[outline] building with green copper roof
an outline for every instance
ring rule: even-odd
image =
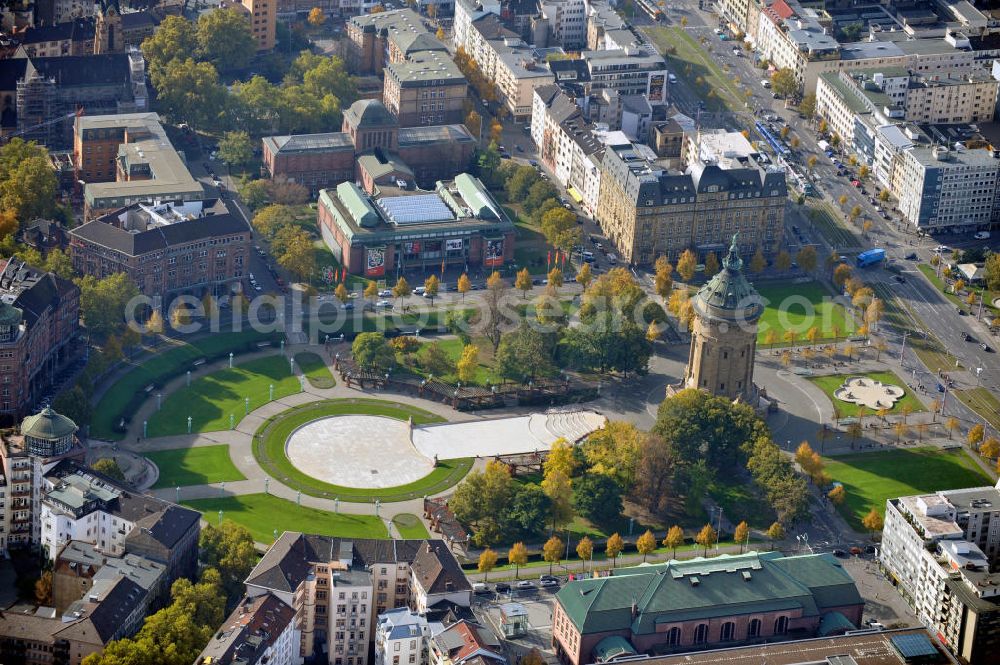
[[[750,552],[740,555],[725,555],[615,570],[611,576],[570,582],[558,592],[553,617],[553,642],[562,660],[578,665],[601,661],[612,648],[621,647],[619,640],[607,641],[614,636],[626,641],[636,653],[668,653],[714,646],[817,636],[825,616],[838,614],[823,625],[826,630],[839,630],[849,624],[859,625],[864,604],[852,578],[830,554],[784,557],[778,552]]]

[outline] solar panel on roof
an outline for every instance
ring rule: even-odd
[[[935,655],[939,652],[927,636],[923,634],[916,633],[912,634],[899,635],[891,637],[891,641],[893,645],[903,658],[907,659],[912,658]]]
[[[437,194],[421,194],[409,196],[383,197],[377,202],[392,223],[399,225],[419,224],[455,220],[454,216],[448,207]]]

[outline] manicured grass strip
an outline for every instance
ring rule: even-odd
[[[392,521],[399,533],[401,538],[406,539],[425,539],[430,537],[428,532],[422,521],[416,515],[405,513],[395,515]]]
[[[439,493],[457,484],[470,470],[474,461],[470,458],[440,461],[437,467],[427,476],[411,483],[389,488],[367,489],[338,486],[318,480],[297,469],[286,456],[285,447],[287,439],[295,429],[309,422],[329,416],[357,414],[383,416],[404,420],[411,416],[415,424],[444,422],[439,416],[415,407],[376,399],[340,399],[315,402],[291,409],[270,419],[261,426],[255,435],[253,449],[256,460],[267,473],[293,489],[315,496],[353,502],[369,502],[378,499],[384,502],[403,501]]]
[[[853,329],[843,306],[834,301],[832,294],[817,282],[762,284],[756,289],[765,300],[766,306],[758,325],[758,344],[767,346],[768,330],[776,333],[775,346],[787,345],[783,338],[785,331],[794,331],[797,343],[805,343],[808,330],[813,327],[818,328],[820,341],[846,337]]]
[[[888,384],[896,385],[904,390],[904,396],[894,404],[892,408],[886,411],[890,414],[898,414],[902,412],[903,405],[908,405],[913,413],[925,410],[924,406],[915,396],[905,381],[898,377],[894,372],[868,372],[856,374],[841,374],[822,376],[808,377],[810,381],[822,389],[830,400],[839,411],[842,417],[847,416],[854,416],[858,414],[861,405],[846,402],[833,397],[833,392],[842,385],[846,379],[856,376],[861,376]],[[864,415],[875,415],[872,410],[865,406]]]
[[[240,353],[257,350],[256,344],[265,340],[271,340],[275,345],[282,335],[273,333],[265,333],[250,330],[236,333],[225,333],[210,335],[190,343],[184,343],[156,356],[147,359],[126,374],[105,392],[95,407],[91,427],[91,437],[100,439],[121,440],[125,434],[114,429],[123,416],[130,416],[138,406],[147,386],[151,384],[161,386],[200,359],[214,359],[232,352]],[[154,391],[147,396],[156,398]]]
[[[301,352],[295,355],[294,359],[299,368],[305,375],[311,386],[318,389],[325,389],[334,387],[336,384],[335,379],[321,357],[318,354],[310,352]]]
[[[973,389],[952,391],[960,401],[979,415],[984,418],[995,428],[1000,429],[1000,400],[985,387],[978,387]]]
[[[247,528],[257,542],[268,544],[274,541],[274,532],[292,531],[348,538],[371,538],[386,539],[388,535],[383,521],[373,515],[354,515],[329,512],[306,506],[300,506],[293,502],[267,494],[251,494],[208,499],[189,500],[181,503],[201,512],[208,523],[217,524],[219,511],[223,510],[223,519],[229,519]]]
[[[172,487],[244,480],[245,476],[236,468],[230,457],[228,445],[214,445],[201,447],[174,449],[150,452],[145,455],[159,468],[159,476],[154,488]]]
[[[720,105],[734,112],[745,112],[744,95],[732,79],[732,74],[728,75],[722,71],[710,53],[681,27],[646,27],[645,31],[665,56],[673,73],[684,78],[690,88],[712,107]],[[697,78],[702,78],[702,86],[698,86]],[[730,44],[741,46],[734,42],[727,42],[726,49]],[[716,93],[709,97],[709,91]],[[673,48],[674,54],[668,53]],[[686,69],[690,66],[690,74]]]
[[[825,458],[827,472],[833,480],[841,482],[846,489],[846,501],[838,508],[855,530],[865,532],[861,519],[874,507],[883,515],[887,499],[948,489],[991,485],[993,481],[985,475],[963,449],[942,450],[935,448],[916,448],[918,449],[864,453]]]
[[[290,373],[289,360],[281,354],[257,359],[230,369],[223,369],[192,381],[190,387],[183,387],[166,397],[160,410],[148,420],[148,436],[153,437],[183,434],[187,433],[187,418],[192,417],[192,432],[203,432],[229,429],[231,413],[234,424],[238,424],[248,411],[245,400],[249,396],[249,410],[253,410],[267,403],[270,397],[269,386],[274,385],[274,399],[300,392],[301,387],[299,377]]]

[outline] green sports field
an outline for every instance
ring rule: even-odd
[[[799,284],[788,283],[759,285],[756,289],[767,304],[758,326],[758,344],[767,345],[768,331],[774,330],[776,345],[786,345],[783,334],[790,330],[795,333],[797,342],[805,344],[807,331],[814,326],[819,330],[819,340],[841,338],[851,334],[853,326],[843,306],[834,302],[832,294],[816,282],[807,282]]]
[[[354,515],[335,513],[298,505],[294,501],[290,501],[267,494],[251,494],[213,499],[184,500],[184,504],[202,513],[208,522],[217,525],[219,509],[223,511],[223,519],[229,519],[246,527],[257,542],[270,544],[274,539],[274,530],[280,535],[284,531],[298,531],[306,533],[351,538],[387,538],[388,534],[383,521],[373,515]]]
[[[861,519],[874,507],[883,515],[887,499],[947,489],[992,485],[992,481],[962,449],[942,450],[935,448],[919,448],[908,450],[892,450],[824,458],[826,471],[833,480],[844,484],[847,500],[838,508],[854,529],[864,531]]]
[[[155,437],[187,433],[187,418],[192,417],[192,432],[203,432],[229,429],[229,418],[232,413],[237,425],[245,414],[245,398],[250,397],[249,410],[253,410],[268,402],[269,394],[269,385],[274,384],[274,399],[300,392],[299,378],[290,374],[289,359],[282,355],[273,355],[194,379],[189,387],[182,387],[165,398],[161,409],[150,418],[148,424],[148,437]]]
[[[245,476],[236,468],[231,459],[227,444],[209,446],[166,450],[147,453],[146,457],[156,464],[159,470],[159,477],[153,488],[184,486],[243,480]]]

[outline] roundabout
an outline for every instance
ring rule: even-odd
[[[381,489],[415,482],[434,471],[434,461],[417,452],[411,441],[411,428],[408,422],[384,416],[360,415],[343,415],[318,419],[301,426],[288,437],[285,452],[290,463],[308,475],[329,484],[362,489]]]

